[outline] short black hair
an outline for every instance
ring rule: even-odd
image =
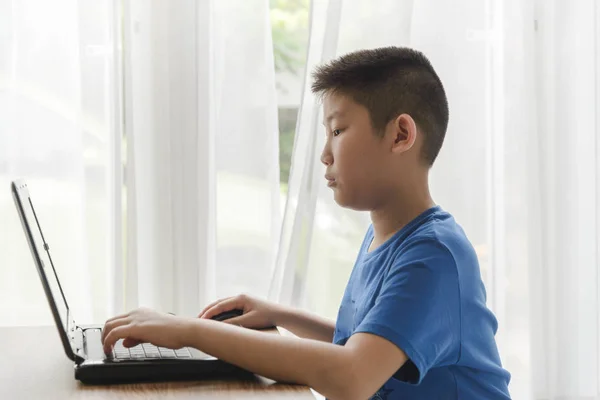
[[[442,83],[428,59],[422,52],[407,47],[384,47],[374,49],[362,50],[346,54],[323,65],[317,67],[313,73],[312,92],[322,96],[329,93],[334,93],[349,96],[352,100],[368,109],[373,127],[381,135],[387,124],[399,115],[405,113],[411,116],[423,134],[423,157],[428,166],[433,164],[442,146],[447,128],[449,115],[448,102]]]

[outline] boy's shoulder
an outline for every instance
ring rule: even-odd
[[[460,245],[464,245],[470,243],[463,229],[449,212],[437,207],[435,211],[430,214],[422,223],[418,225],[410,237],[410,240],[423,240],[427,239],[447,245],[451,246]]]
[[[397,242],[397,249],[396,256],[409,255],[416,253],[437,254],[441,257],[445,257],[452,260],[456,263],[463,263],[467,261],[471,263],[477,263],[477,258],[475,250],[464,231],[451,214],[437,206],[432,212],[416,224],[412,228],[402,240]]]

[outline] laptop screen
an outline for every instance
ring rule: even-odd
[[[32,201],[28,194],[28,191],[19,192],[26,222],[30,231],[33,242],[28,238],[32,247],[34,247],[41,262],[41,266],[36,261],[38,269],[41,268],[40,274],[45,276],[51,291],[53,299],[59,314],[62,326],[67,333],[69,316],[68,313],[69,307],[60,284],[57,273],[51,259],[49,248],[45,242],[41,225],[40,216],[36,214]]]

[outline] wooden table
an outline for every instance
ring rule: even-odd
[[[25,399],[186,399],[315,399],[310,389],[304,386],[276,383],[261,377],[256,381],[201,381],[93,386],[85,385],[74,379],[73,363],[65,355],[55,327],[10,327],[0,329],[0,400]]]

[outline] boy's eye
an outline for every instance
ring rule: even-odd
[[[333,130],[332,133],[334,137],[339,135],[340,133],[341,135],[341,130],[339,129],[335,129],[337,130]]]

